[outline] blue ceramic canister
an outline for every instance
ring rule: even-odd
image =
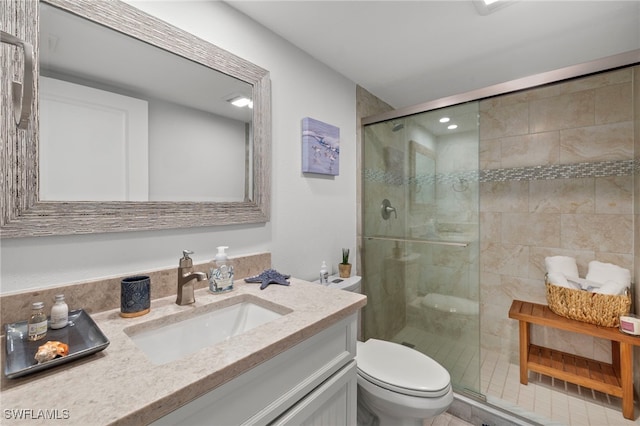
[[[150,310],[150,276],[133,276],[125,278],[121,281],[121,311],[120,315],[123,317],[135,317],[147,314]]]

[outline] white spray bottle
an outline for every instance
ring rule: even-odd
[[[329,278],[328,268],[325,261],[323,261],[321,266],[320,273],[320,283],[326,285],[328,285],[328,276]]]

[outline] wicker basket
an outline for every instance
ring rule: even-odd
[[[607,327],[617,327],[619,324],[619,316],[630,314],[631,298],[629,290],[625,295],[612,295],[600,294],[577,289],[572,289],[545,282],[547,302],[551,310],[558,315],[571,319]]]

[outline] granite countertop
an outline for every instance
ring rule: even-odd
[[[45,418],[43,411],[66,424],[145,424],[157,419],[212,389],[230,380],[352,314],[366,304],[366,296],[329,288],[291,277],[289,286],[271,284],[264,290],[259,289],[260,285],[236,281],[234,291],[215,295],[204,289],[195,291],[196,303],[188,306],[175,305],[175,295],[152,301],[150,314],[135,318],[121,318],[118,309],[90,315],[110,341],[110,345],[103,351],[72,362],[16,379],[8,379],[3,375],[1,385],[2,424],[38,424],[37,418],[43,424],[51,424],[51,417]],[[283,316],[225,341],[163,365],[153,365],[123,330],[133,326],[140,329],[145,328],[145,323],[214,303],[224,305],[235,297],[259,298],[265,306],[273,305],[274,309],[286,308]],[[14,419],[18,413],[31,417],[21,420]],[[5,351],[3,347],[2,358],[3,367]]]

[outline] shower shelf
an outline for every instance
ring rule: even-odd
[[[371,236],[369,237],[364,237],[368,240],[376,240],[389,241],[409,243],[430,244],[437,245],[442,245],[460,247],[466,247],[471,243],[467,242],[458,242],[439,240],[431,240],[415,238],[384,237],[382,236]]]

